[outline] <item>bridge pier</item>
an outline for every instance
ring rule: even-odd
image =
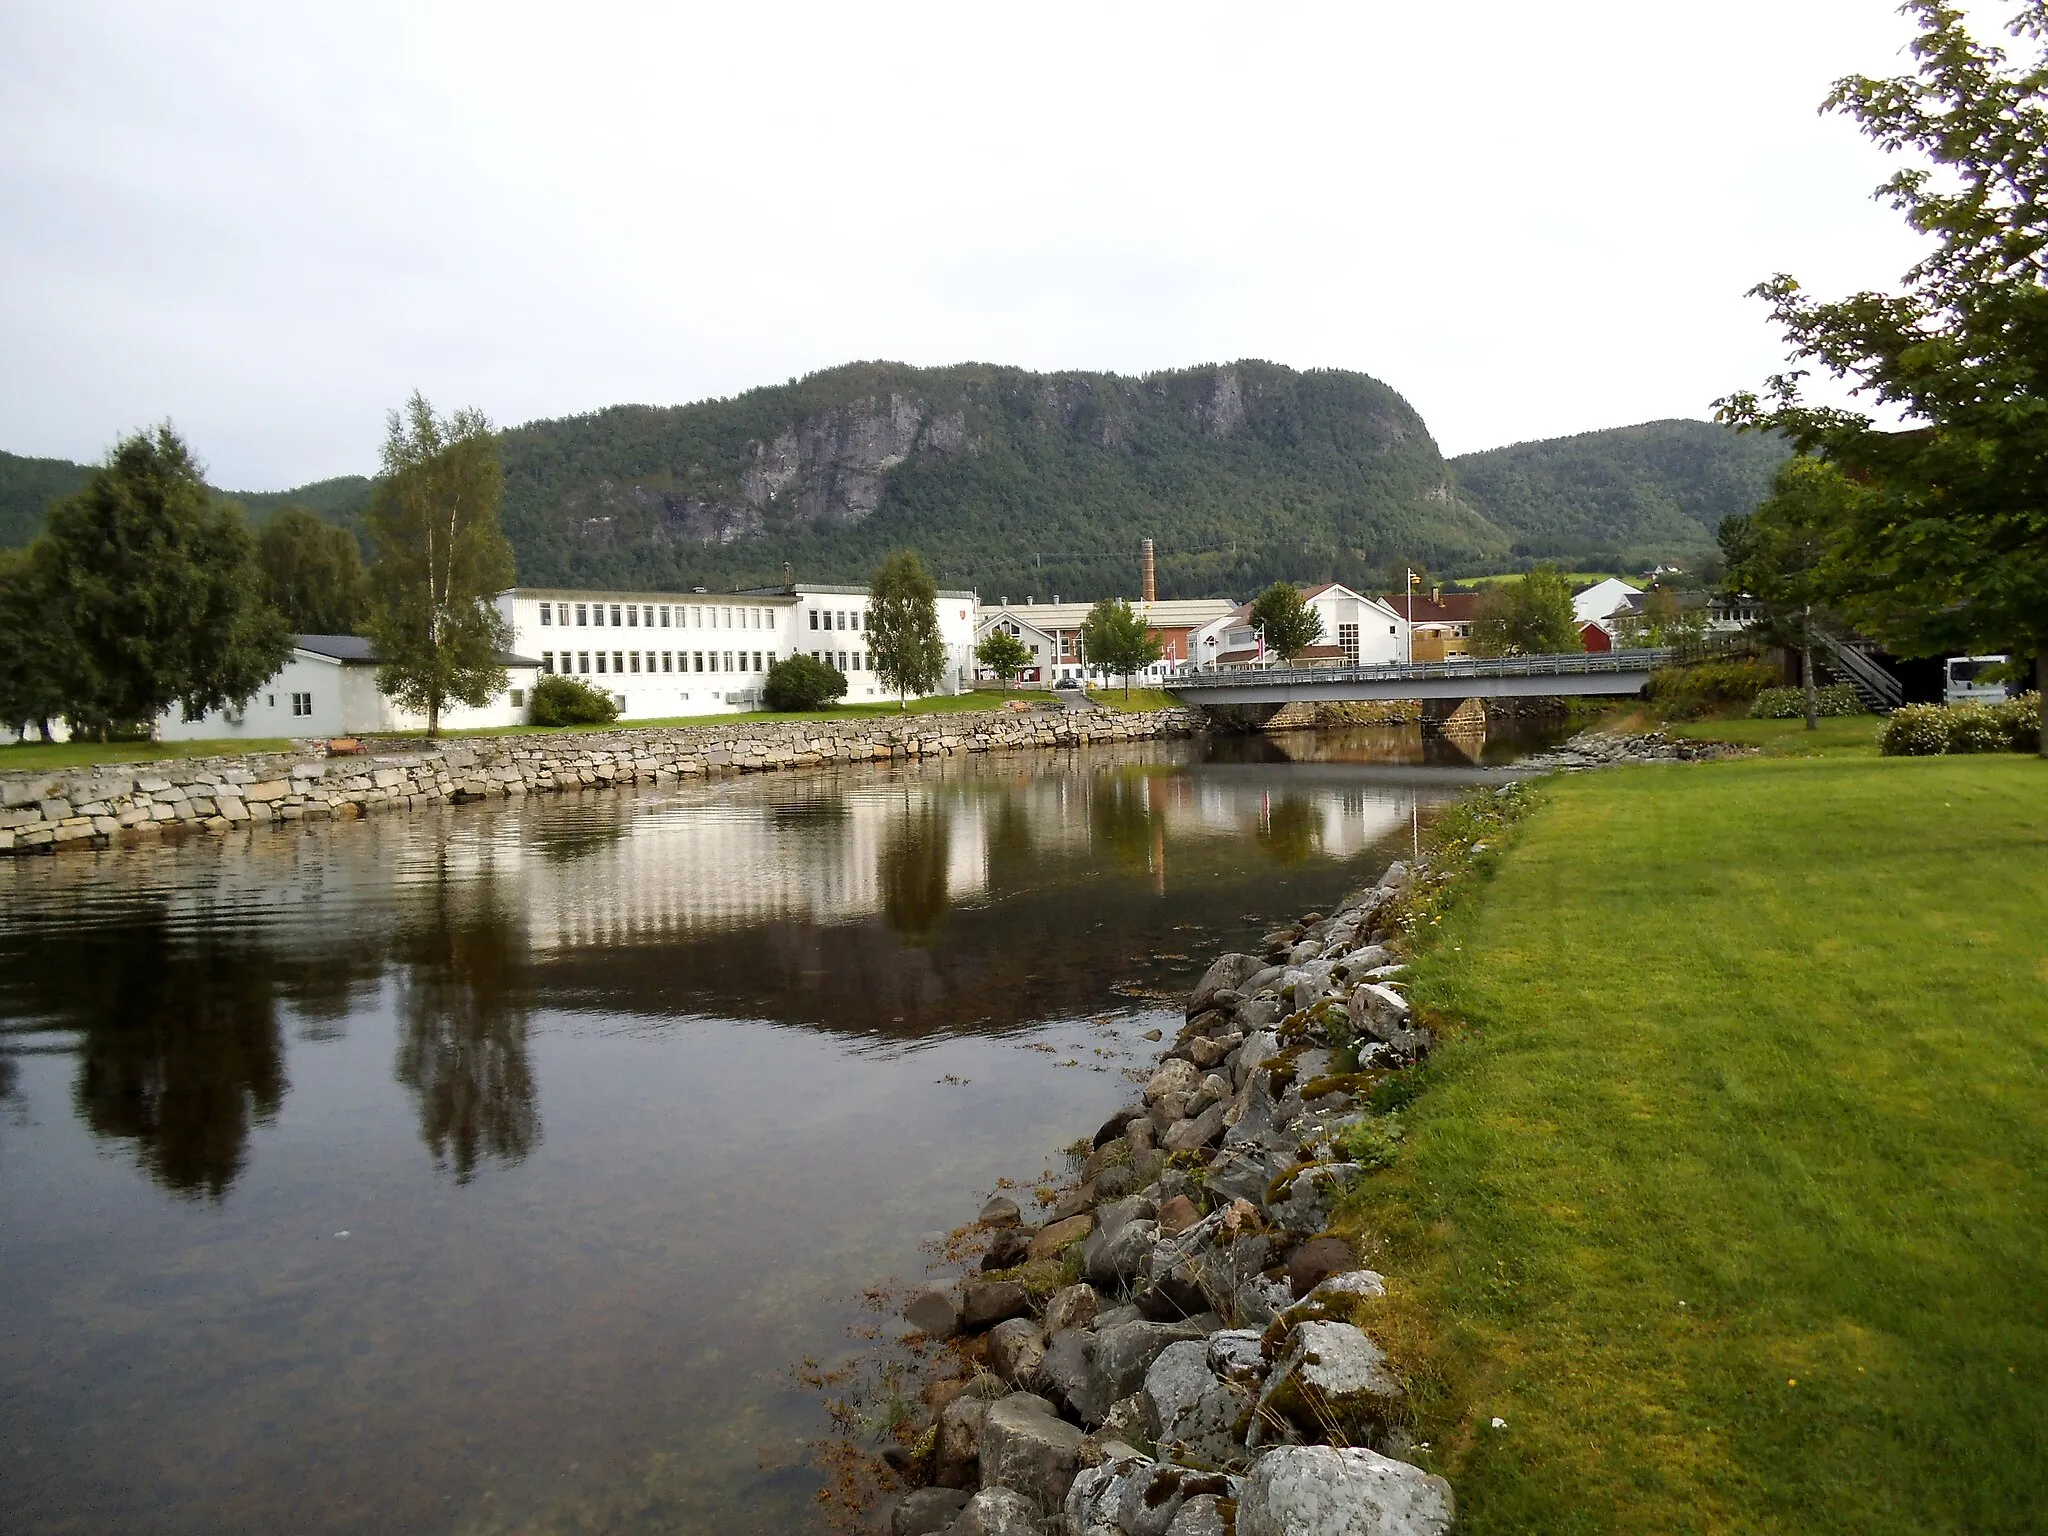
[[[1424,732],[1448,736],[1485,735],[1488,719],[1484,701],[1476,696],[1462,699],[1429,699],[1421,701]]]

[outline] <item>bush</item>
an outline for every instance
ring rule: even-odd
[[[1935,755],[2038,750],[2041,696],[2034,692],[2000,704],[1908,705],[1894,712],[1887,722],[1880,742],[1883,755]]]
[[[763,699],[769,709],[784,712],[820,709],[834,704],[846,694],[848,683],[844,675],[835,668],[811,656],[796,655],[770,665],[763,691]]]
[[[1805,711],[1804,689],[1798,688],[1767,688],[1758,693],[1750,709],[1750,717],[1764,719],[1786,719],[1803,718]],[[1867,713],[1865,703],[1850,684],[1834,684],[1817,690],[1818,714],[1823,717],[1843,717]]]
[[[1758,658],[1707,662],[1661,669],[1652,675],[1648,690],[1649,698],[1667,715],[1674,718],[1697,718],[1721,709],[1749,705],[1761,691],[1777,683],[1780,673],[1775,666]]]
[[[613,696],[575,678],[550,673],[540,678],[529,695],[528,722],[538,726],[559,726],[609,724],[617,718],[618,707]]]

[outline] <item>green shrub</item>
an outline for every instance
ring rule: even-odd
[[[1750,717],[1764,719],[1783,719],[1802,718],[1805,713],[1805,697],[1803,688],[1767,688],[1758,693],[1750,709]],[[1818,714],[1823,717],[1843,717],[1867,713],[1865,703],[1850,684],[1834,684],[1817,690]]]
[[[846,694],[848,683],[844,675],[835,668],[811,656],[795,655],[770,666],[763,690],[763,700],[770,709],[783,712],[821,709],[835,703]]]
[[[2040,695],[2032,693],[1998,704],[1908,705],[1892,713],[1879,742],[1884,755],[1935,755],[2037,750],[2039,738]]]
[[[618,717],[618,706],[613,696],[575,678],[550,673],[540,678],[529,695],[528,722],[538,726],[594,725],[611,723]]]
[[[1747,706],[1761,691],[1779,682],[1779,669],[1763,659],[1712,661],[1661,669],[1651,676],[1648,695],[1664,714],[1674,718],[1695,718],[1730,707]]]

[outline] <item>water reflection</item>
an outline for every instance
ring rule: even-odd
[[[416,1099],[421,1136],[438,1166],[451,1167],[458,1183],[468,1183],[483,1156],[514,1163],[525,1156],[540,1140],[540,1122],[527,1046],[530,1010],[524,925],[513,918],[500,898],[495,875],[488,874],[471,884],[445,878],[432,887],[425,915],[401,940],[398,1013],[401,1033],[395,1075]]]

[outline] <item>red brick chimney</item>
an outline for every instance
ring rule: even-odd
[[[1142,579],[1142,598],[1146,603],[1156,602],[1156,571],[1154,541],[1150,538],[1144,538],[1141,547]]]

